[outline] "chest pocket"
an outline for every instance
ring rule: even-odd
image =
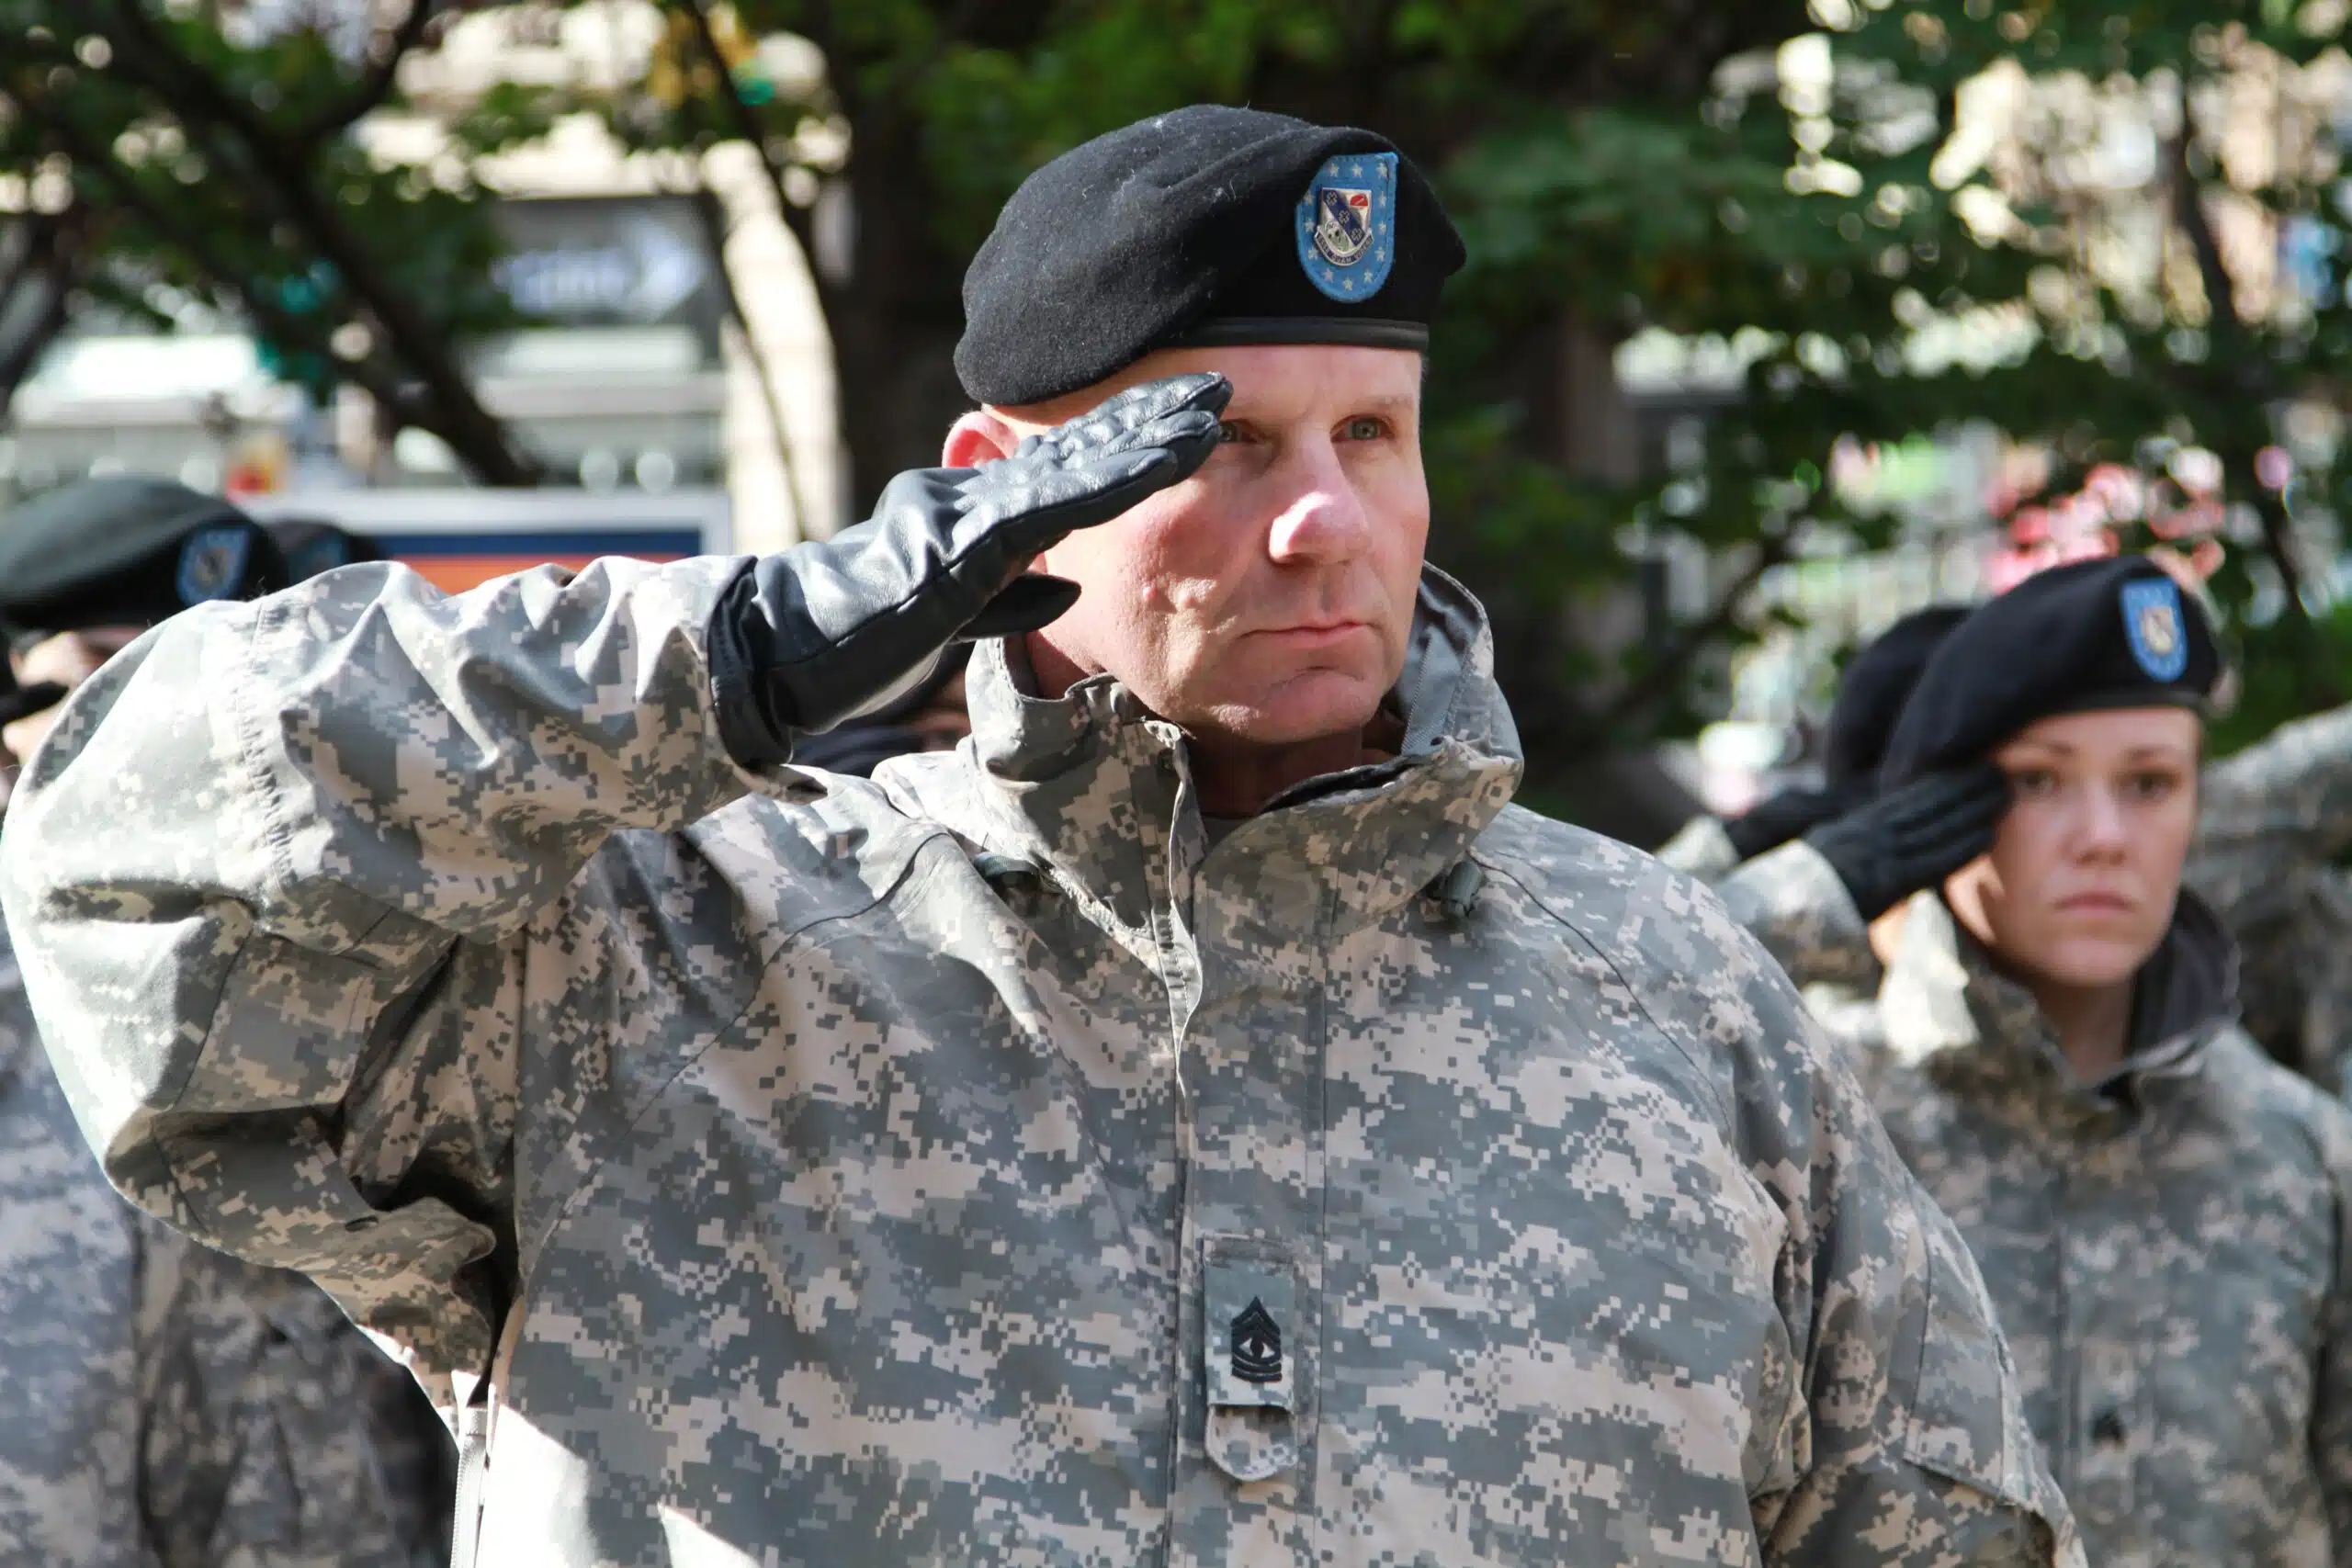
[[[1949,1224],[1925,1222],[1924,1301],[1914,1307],[1894,1347],[1891,1392],[1905,1411],[1901,1423],[1903,1454],[1909,1461],[2029,1509],[2041,1507],[2037,1452],[2023,1410],[2020,1384],[2006,1347],[1981,1305],[1985,1299],[1974,1265]]]

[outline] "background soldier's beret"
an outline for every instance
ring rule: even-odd
[[[83,480],[51,491],[0,515],[0,625],[13,634],[54,633],[100,626],[151,624],[206,600],[247,598],[287,585],[289,576],[282,553],[266,530],[230,502],[172,481],[143,476],[121,475]]]
[[[1951,631],[1971,613],[1965,605],[1937,605],[1917,611],[1897,620],[1853,658],[1844,672],[1825,729],[1823,763],[1826,781],[1830,787],[1874,786],[1893,733],[1906,703],[1932,655]]]
[[[303,517],[272,519],[266,526],[285,558],[289,581],[299,582],[345,565],[384,559],[380,547],[368,536],[354,534],[324,519]]]
[[[1976,610],[1948,635],[1928,662],[1896,728],[1881,776],[1888,788],[1936,769],[1980,759],[2040,717],[2107,708],[2176,705],[2204,711],[2223,666],[2204,609],[2159,567],[2143,557],[2129,556],[2073,563],[2038,573]]]
[[[1275,113],[1194,105],[1083,142],[1031,175],[1008,202],[964,278],[966,330],[954,358],[964,389],[978,401],[1011,407],[1042,401],[1099,383],[1157,347],[1289,343],[1359,344],[1424,350],[1442,285],[1466,259],[1462,242],[1427,180],[1387,140],[1366,130],[1317,126]]]

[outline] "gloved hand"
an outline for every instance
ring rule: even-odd
[[[1865,922],[1871,920],[1913,893],[1936,886],[1989,848],[2012,799],[2006,776],[1989,761],[1965,768],[1924,775],[1901,785],[1805,835],[1805,841],[1835,870]]]
[[[1057,577],[1021,574],[1031,558],[1075,530],[1106,522],[1195,470],[1215,447],[1230,384],[1216,374],[1191,374],[1132,388],[1076,420],[1024,440],[1012,456],[975,468],[908,470],[889,482],[870,519],[827,540],[806,543],[753,563],[719,599],[707,637],[719,737],[736,761],[757,769],[789,760],[794,735],[820,731],[878,706],[922,678],[950,642],[1034,630],[1057,619],[1078,598],[1078,586]]]
[[[43,681],[28,686],[17,687],[12,682],[4,690],[0,690],[0,726],[4,726],[54,706],[67,695],[67,688],[59,682]]]
[[[1747,812],[1723,824],[1725,836],[1743,861],[1756,857],[1845,814],[1866,802],[1871,794],[1867,785],[1851,784],[1817,789],[1787,787],[1757,803]]]

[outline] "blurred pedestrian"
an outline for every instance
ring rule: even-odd
[[[295,1273],[254,1267],[197,1245],[114,1193],[80,1135],[37,1034],[21,973],[0,928],[0,1562],[58,1568],[419,1568],[446,1561],[452,1472],[449,1441],[406,1373],[368,1342],[323,1294]],[[289,572],[268,536],[226,504],[162,481],[119,478],[67,487],[0,516],[0,622],[17,640],[0,707],[11,760],[29,753],[59,716],[61,701],[151,621],[197,602],[243,598],[286,583]]]
[[[2236,1026],[2237,953],[2221,919],[2184,879],[2197,827],[2203,711],[2222,671],[2203,609],[2160,569],[2128,558],[2068,565],[2029,579],[1952,631],[1918,682],[1889,748],[1880,800],[1796,853],[1836,871],[1859,921],[1898,908],[1877,1002],[1883,1043],[1864,1074],[1895,1146],[1962,1230],[1982,1266],[2025,1383],[2028,1415],[2078,1517],[2092,1562],[2166,1564],[2352,1563],[2352,1112],[2268,1059]],[[1998,780],[2007,801],[1976,851],[1954,859],[1963,834],[1924,807],[1933,789],[1973,789],[1971,780]],[[1906,799],[1918,807],[1907,829],[1883,807]]]
[[[1191,107],[1086,142],[1024,183],[970,271],[959,370],[974,400],[935,468],[899,476],[865,524],[773,557],[532,571],[448,598],[399,567],[355,566],[257,604],[199,608],[121,654],[28,773],[0,873],[58,1048],[95,1089],[78,1102],[124,1189],[207,1236],[303,1269],[409,1345],[485,1442],[482,1562],[1690,1563],[1962,1568],[2081,1561],[2063,1504],[2039,1466],[1976,1271],[1769,961],[1698,886],[1623,847],[1510,807],[1521,765],[1478,604],[1422,559],[1429,513],[1417,436],[1428,327],[1462,243],[1420,174],[1381,137],[1244,109]],[[804,739],[900,692],[970,638],[970,740],[855,779],[794,767]]]

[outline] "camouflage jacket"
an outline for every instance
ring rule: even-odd
[[[0,932],[0,1563],[43,1568],[410,1568],[446,1558],[447,1505],[427,1488],[447,1469],[412,1450],[446,1435],[416,1427],[400,1370],[371,1348],[325,1297],[297,1276],[254,1268],[197,1246],[120,1201],[83,1144],[36,1036],[6,932]]]
[[[1401,755],[1306,785],[1209,846],[1181,736],[1105,676],[1051,701],[1026,695],[1001,643],[973,658],[971,739],[865,780],[740,771],[714,737],[703,629],[736,561],[538,570],[447,599],[397,566],[334,571],[254,606],[209,605],[161,626],[80,690],[22,784],[0,865],[45,1021],[90,1135],[122,1189],[203,1237],[314,1276],[451,1396],[492,1365],[482,1563],[739,1565],[857,1562],[1900,1564],[2079,1562],[1965,1247],[1914,1185],[1777,971],[1706,894],[1634,852],[1507,807],[1521,771],[1477,606],[1432,573],[1403,684]]]
[[[2199,840],[2187,876],[2229,925],[2246,960],[2242,987],[2247,1029],[2279,1058],[2337,1096],[2345,1094],[2346,1060],[2352,1046],[2352,879],[2334,863],[2352,843],[2352,705],[2282,727],[2264,740],[2205,770]]]
[[[2336,1096],[2346,1092],[2346,1066],[2352,1046],[2352,877],[2333,863],[2352,845],[2352,705],[2281,728],[2262,741],[2204,771],[2200,783],[2199,833],[2185,877],[2226,924],[2246,959],[2240,992],[2246,1028],[2272,1055]],[[1710,878],[1739,921],[1755,932],[1801,986],[1828,986],[1849,996],[1874,993],[1882,972],[1850,899],[1825,861],[1799,840]]]
[[[2124,1066],[2099,1084],[2075,1079],[2031,996],[1999,975],[1934,895],[1914,899],[1881,998],[1887,1043],[1870,1086],[1895,1146],[1965,1234],[1986,1278],[2026,1386],[2030,1416],[2078,1519],[2092,1562],[2136,1565],[2334,1565],[2352,1562],[2352,1113],[2263,1055],[2233,1023],[2234,954],[2218,921],[2193,894],[2184,896],[2170,939],[2143,972],[2135,1048]]]
[[[1741,863],[1741,857],[1726,831],[1723,819],[1710,814],[1702,814],[1690,819],[1656,854],[1664,865],[1712,885],[1730,874]]]

